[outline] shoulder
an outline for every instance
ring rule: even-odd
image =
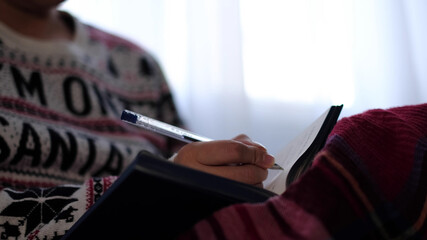
[[[115,75],[117,75],[119,70],[124,71],[129,68],[133,69],[138,68],[138,72],[144,77],[156,75],[162,71],[157,59],[148,49],[116,34],[110,32],[88,24],[80,23],[80,27],[84,29],[86,41],[88,41],[90,49],[102,56],[106,55],[108,59],[107,61],[110,68],[114,69]]]
[[[107,31],[91,25],[87,24],[82,24],[86,31],[88,35],[89,41],[96,42],[105,46],[109,49],[119,49],[128,50],[145,54],[148,54],[146,49],[141,46],[136,44],[130,40]]]
[[[396,107],[385,109],[371,109],[359,114],[344,118],[338,122],[336,128],[334,128],[334,132],[341,131],[353,130],[352,132],[360,132],[363,130],[370,132],[374,129],[388,129],[394,131],[400,131],[404,126],[414,128],[414,131],[426,131],[425,126],[427,126],[427,103],[423,103],[425,104],[409,105]]]

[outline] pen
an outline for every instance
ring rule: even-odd
[[[121,120],[136,126],[141,127],[147,130],[161,134],[187,143],[196,142],[203,142],[212,141],[212,139],[207,138],[194,133],[171,125],[151,118],[145,116],[138,113],[133,112],[129,110],[122,110]],[[282,170],[284,169],[275,163],[270,169],[275,169]]]

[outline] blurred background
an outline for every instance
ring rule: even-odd
[[[61,7],[87,23],[129,39],[149,50],[157,58],[164,70],[173,92],[180,113],[188,128],[193,131],[214,139],[227,139],[244,132],[255,140],[263,144],[274,154],[333,104],[345,104],[341,117],[349,116],[373,108],[383,108],[427,102],[427,1],[419,0],[99,0],[68,0]]]

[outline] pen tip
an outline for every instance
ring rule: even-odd
[[[273,163],[275,164],[271,167],[270,168],[270,169],[279,170],[284,170],[281,166],[276,163]]]

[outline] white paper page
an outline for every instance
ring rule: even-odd
[[[299,135],[281,150],[275,157],[276,163],[283,167],[284,171],[278,170],[269,170],[267,179],[264,182],[264,188],[276,193],[280,194],[284,192],[286,188],[286,178],[290,169],[295,163],[298,159],[308,148],[314,140],[318,133],[330,110],[329,109],[324,113],[314,122]]]

